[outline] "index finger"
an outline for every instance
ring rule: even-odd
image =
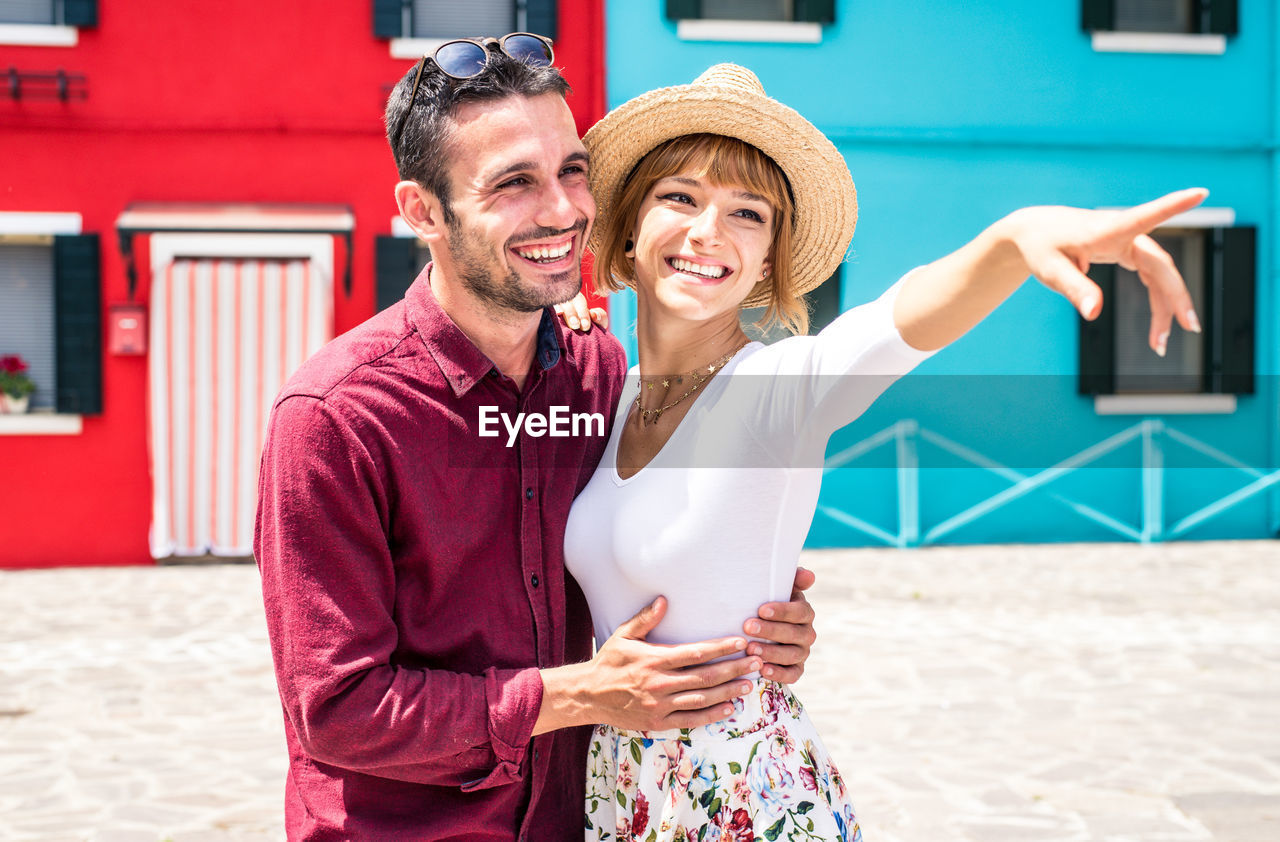
[[[813,609],[802,594],[798,594],[791,602],[775,602],[762,604],[757,615],[762,619],[767,619],[777,623],[800,624],[811,624],[815,615]]]
[[[1175,216],[1199,205],[1207,196],[1209,192],[1206,188],[1190,188],[1170,193],[1156,199],[1120,212],[1117,232],[1132,237],[1148,232]]]
[[[731,655],[739,654],[746,648],[747,642],[744,637],[729,637],[718,639],[685,644],[669,645],[649,644],[665,650],[661,657],[665,668],[683,668],[705,664],[711,661]]]

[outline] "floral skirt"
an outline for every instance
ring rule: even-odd
[[[663,731],[626,731],[602,725],[595,728],[589,750],[586,804],[586,840],[621,842],[752,842],[756,840],[835,840],[861,842],[861,832],[845,787],[801,704],[785,685],[758,678],[751,693],[735,702],[735,715],[704,727]]]

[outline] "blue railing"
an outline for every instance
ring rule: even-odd
[[[1023,473],[937,433],[920,427],[915,420],[903,420],[829,457],[824,464],[824,474],[850,465],[866,454],[892,443],[895,451],[897,483],[897,534],[830,504],[819,504],[818,511],[827,517],[890,546],[910,547],[937,543],[955,531],[1023,497],[1038,492],[1126,540],[1148,543],[1180,538],[1211,519],[1280,483],[1280,470],[1264,470],[1249,465],[1156,419],[1146,419],[1034,474]],[[1010,482],[1011,486],[924,529],[920,518],[919,445],[926,442],[977,468],[984,469]],[[1137,439],[1142,447],[1140,523],[1131,524],[1050,488],[1056,480],[1085,467]],[[1244,485],[1170,524],[1165,519],[1165,448],[1172,442],[1188,448],[1219,465],[1239,472],[1249,479]]]

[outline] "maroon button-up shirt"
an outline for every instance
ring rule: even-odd
[[[584,598],[563,567],[563,533],[571,502],[590,477],[605,446],[626,366],[618,341],[597,328],[585,335],[568,332],[548,311],[542,319],[533,367],[521,391],[474,346],[437,305],[424,271],[401,302],[329,344],[292,377],[274,406],[262,462],[255,544],[290,756],[285,820],[290,840],[582,839],[587,729],[568,729],[531,738],[543,694],[538,670],[590,658],[591,626]],[[525,427],[512,444],[501,414],[552,414],[597,413],[603,420],[574,436],[536,435],[537,426]]]

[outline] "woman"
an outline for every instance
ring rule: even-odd
[[[816,337],[796,336],[769,346],[749,342],[738,320],[741,308],[767,305],[767,317],[803,335],[808,323],[801,296],[835,271],[851,239],[857,212],[855,187],[841,156],[827,139],[794,111],[766,97],[755,75],[737,66],[719,64],[688,85],[650,92],[616,109],[588,133],[593,187],[600,209],[592,242],[598,277],[615,290],[622,282],[636,289],[639,366],[631,371],[600,468],[574,504],[566,534],[566,562],[589,600],[600,641],[660,592],[668,598],[667,616],[648,640],[670,644],[730,634],[765,601],[785,598],[816,505],[826,444],[832,432],[856,418],[889,384],[985,317],[1030,274],[1068,297],[1087,318],[1096,317],[1102,298],[1083,272],[1091,261],[1118,262],[1137,270],[1153,292],[1152,347],[1162,353],[1173,313],[1186,329],[1198,330],[1185,287],[1167,257],[1144,232],[1204,199],[1205,191],[1186,191],[1122,213],[1029,207],[1000,221],[958,252],[909,273],[876,301],[847,312]],[[723,721],[690,731],[640,732],[597,726],[588,758],[587,839],[861,839],[860,831],[843,783],[797,699],[783,685],[759,677]]]

